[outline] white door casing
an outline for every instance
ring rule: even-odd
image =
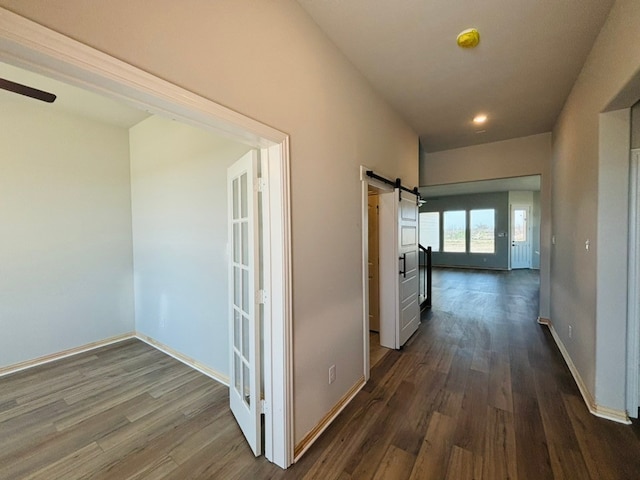
[[[628,292],[627,321],[627,384],[626,409],[629,417],[637,418],[640,404],[640,148],[631,152],[630,177],[629,210]]]
[[[524,205],[512,204],[511,209],[510,221],[511,227],[510,231],[511,249],[511,269],[531,268],[531,250],[532,250],[530,217],[531,209],[530,205]]]
[[[253,149],[228,168],[227,178],[228,200],[229,266],[229,283],[230,379],[229,392],[231,409],[255,456],[262,454],[261,437],[260,376],[261,370],[259,310],[258,306],[259,266],[258,211],[257,192],[255,188],[257,184],[257,152]]]
[[[418,232],[419,226],[419,220],[417,200],[415,195],[396,188],[397,238],[397,256],[399,263],[397,289],[397,296],[398,314],[396,324],[396,348],[400,348],[417,329],[420,323],[419,290]]]

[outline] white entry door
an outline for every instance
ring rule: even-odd
[[[229,276],[230,348],[231,352],[230,365],[230,407],[251,448],[256,456],[260,455],[262,448],[260,394],[261,379],[259,310],[257,303],[257,291],[259,284],[258,204],[257,199],[257,151],[251,151],[229,167],[227,175],[228,203],[229,261]]]
[[[400,348],[417,329],[420,323],[419,288],[418,235],[418,208],[416,195],[396,189],[395,195],[397,208],[398,228],[398,245],[397,250],[399,261],[399,277],[397,292],[397,304],[399,308],[398,320],[396,324],[396,348]]]
[[[514,205],[511,206],[511,269],[531,268],[531,255],[532,245],[531,240],[530,211],[531,207],[528,205]]]

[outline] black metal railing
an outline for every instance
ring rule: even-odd
[[[429,308],[432,306],[432,249],[430,246],[425,248],[425,247],[419,244],[419,272],[420,294],[420,309]]]

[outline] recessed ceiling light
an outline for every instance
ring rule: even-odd
[[[473,120],[473,123],[480,125],[485,123],[487,119],[487,115],[483,114],[479,114],[475,116]]]

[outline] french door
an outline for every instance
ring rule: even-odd
[[[259,284],[259,246],[257,184],[257,151],[252,150],[227,169],[228,206],[229,258],[229,276],[230,348],[231,352],[230,365],[230,407],[253,452],[257,456],[262,454],[261,409],[260,405],[261,365],[259,312],[257,295]]]

